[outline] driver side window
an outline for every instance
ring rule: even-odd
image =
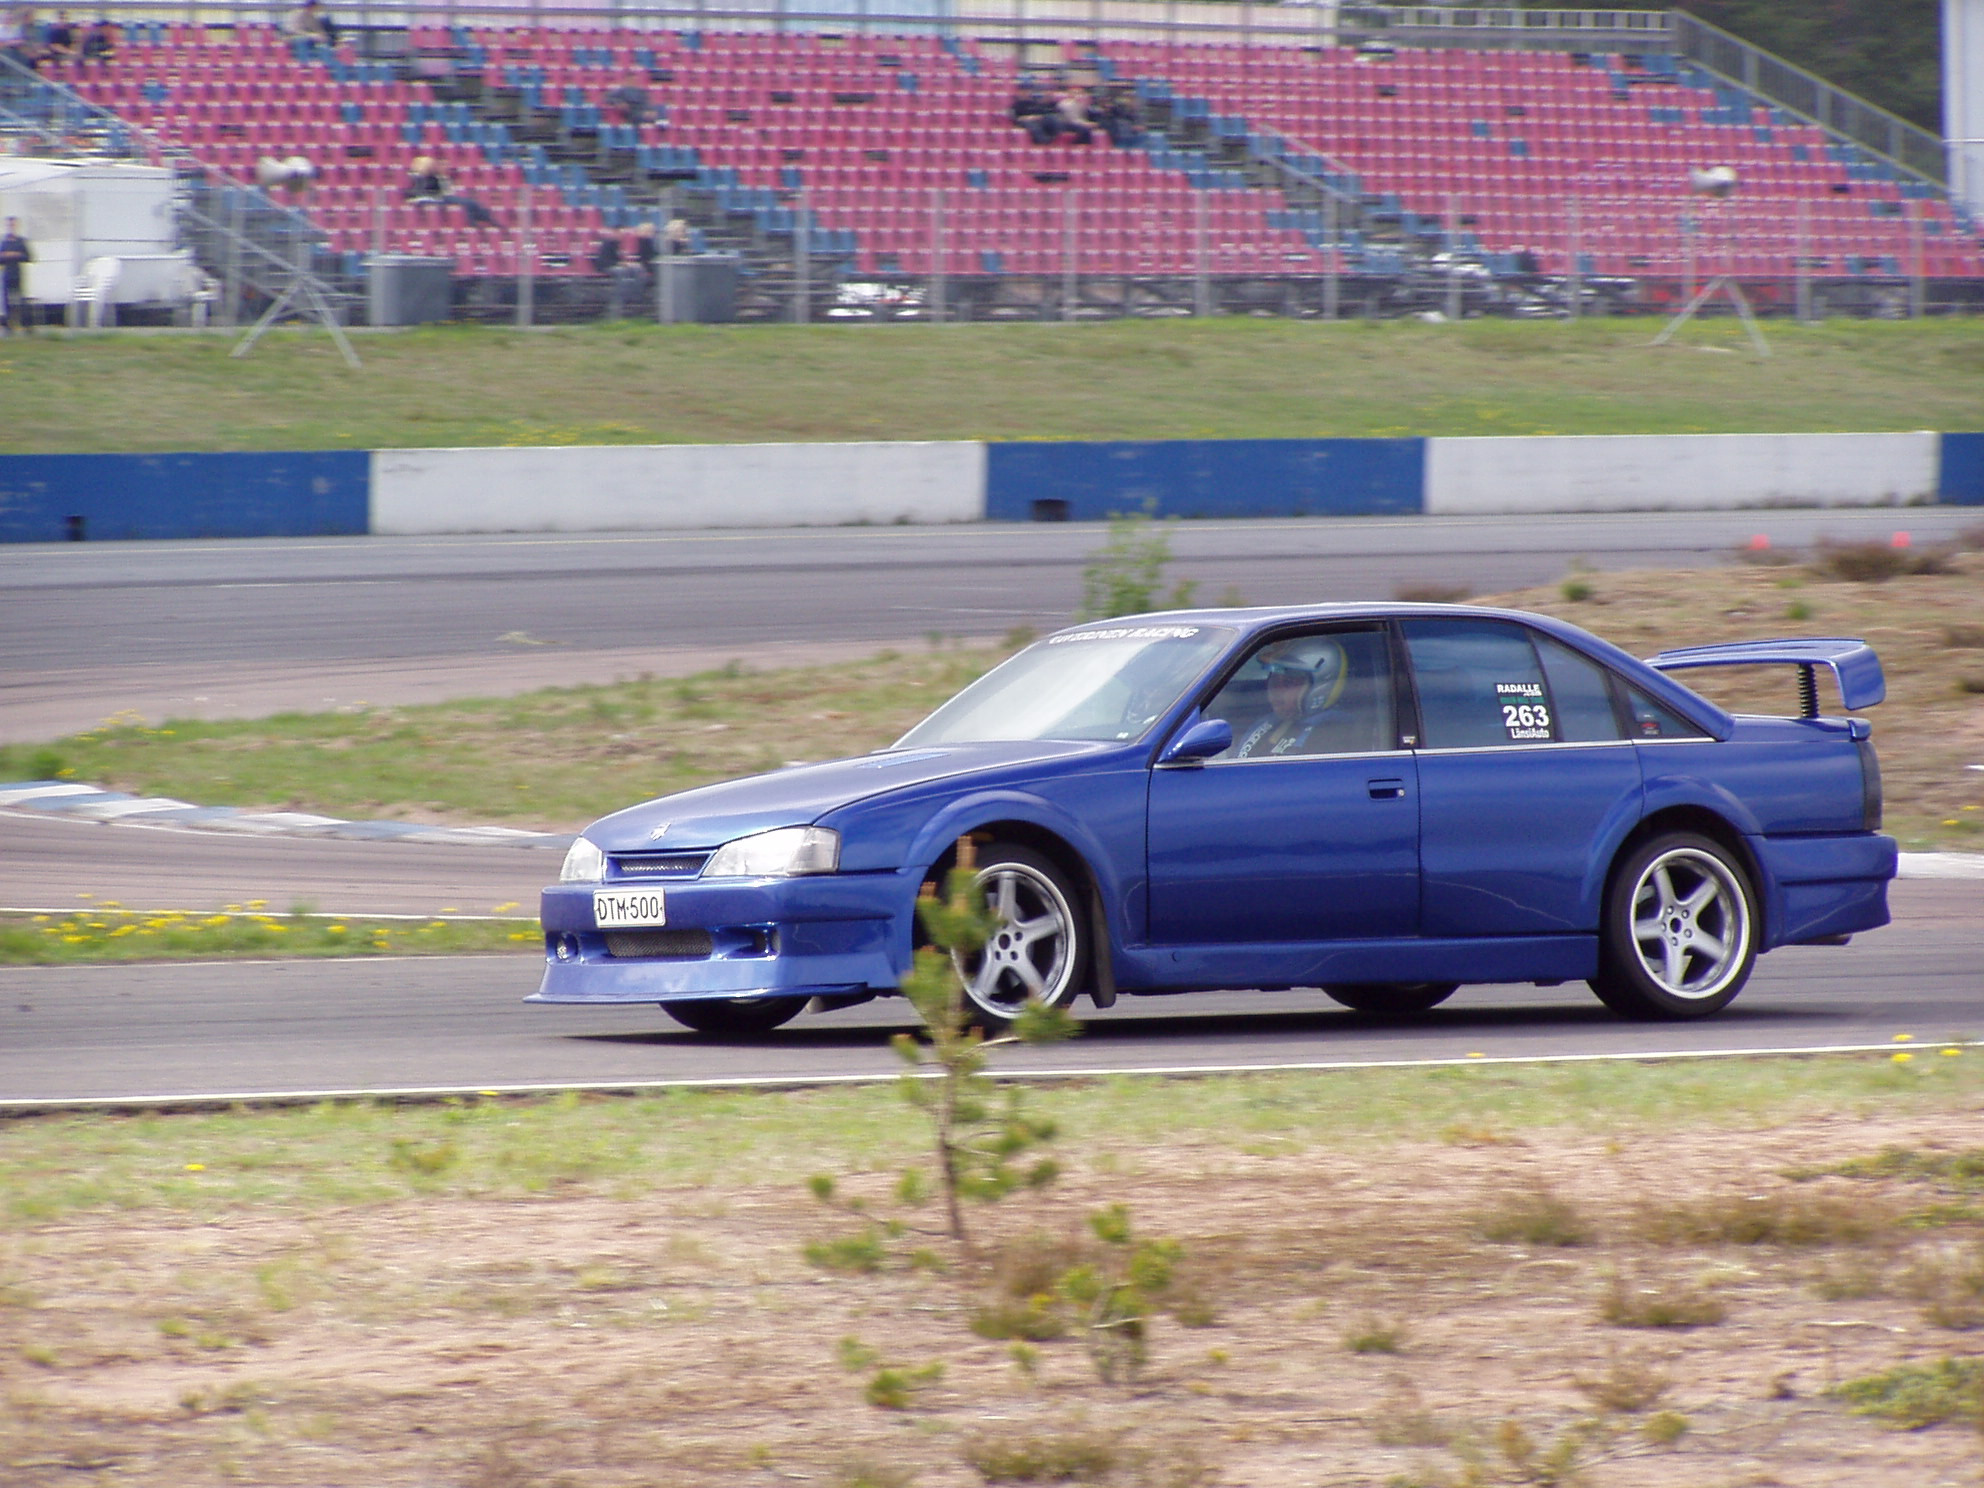
[[[1225,719],[1233,728],[1235,743],[1218,760],[1250,760],[1388,751],[1397,747],[1395,702],[1389,648],[1384,630],[1350,628],[1278,637],[1257,648],[1204,708],[1204,717]]]

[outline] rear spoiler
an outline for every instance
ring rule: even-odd
[[[1661,673],[1704,667],[1791,664],[1799,667],[1802,716],[1810,718],[1819,716],[1815,669],[1822,666],[1830,670],[1838,683],[1844,707],[1851,712],[1878,704],[1885,699],[1884,673],[1877,655],[1865,641],[1855,638],[1810,638],[1739,642],[1666,651],[1647,659],[1647,664]]]

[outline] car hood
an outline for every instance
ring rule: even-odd
[[[1096,753],[1120,746],[1068,741],[1000,741],[900,750],[793,767],[756,776],[701,787],[652,800],[602,818],[583,834],[606,852],[710,848],[758,832],[810,823],[839,808],[880,794],[979,772],[992,772]]]

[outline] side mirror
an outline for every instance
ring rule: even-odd
[[[1223,718],[1201,719],[1188,728],[1164,750],[1157,761],[1159,765],[1198,764],[1231,748],[1234,740],[1231,724]]]

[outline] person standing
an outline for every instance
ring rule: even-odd
[[[18,219],[10,216],[6,219],[4,234],[0,234],[0,334],[18,328],[23,334],[32,333],[32,317],[23,290],[24,265],[32,260],[33,254],[27,242],[20,233]]]

